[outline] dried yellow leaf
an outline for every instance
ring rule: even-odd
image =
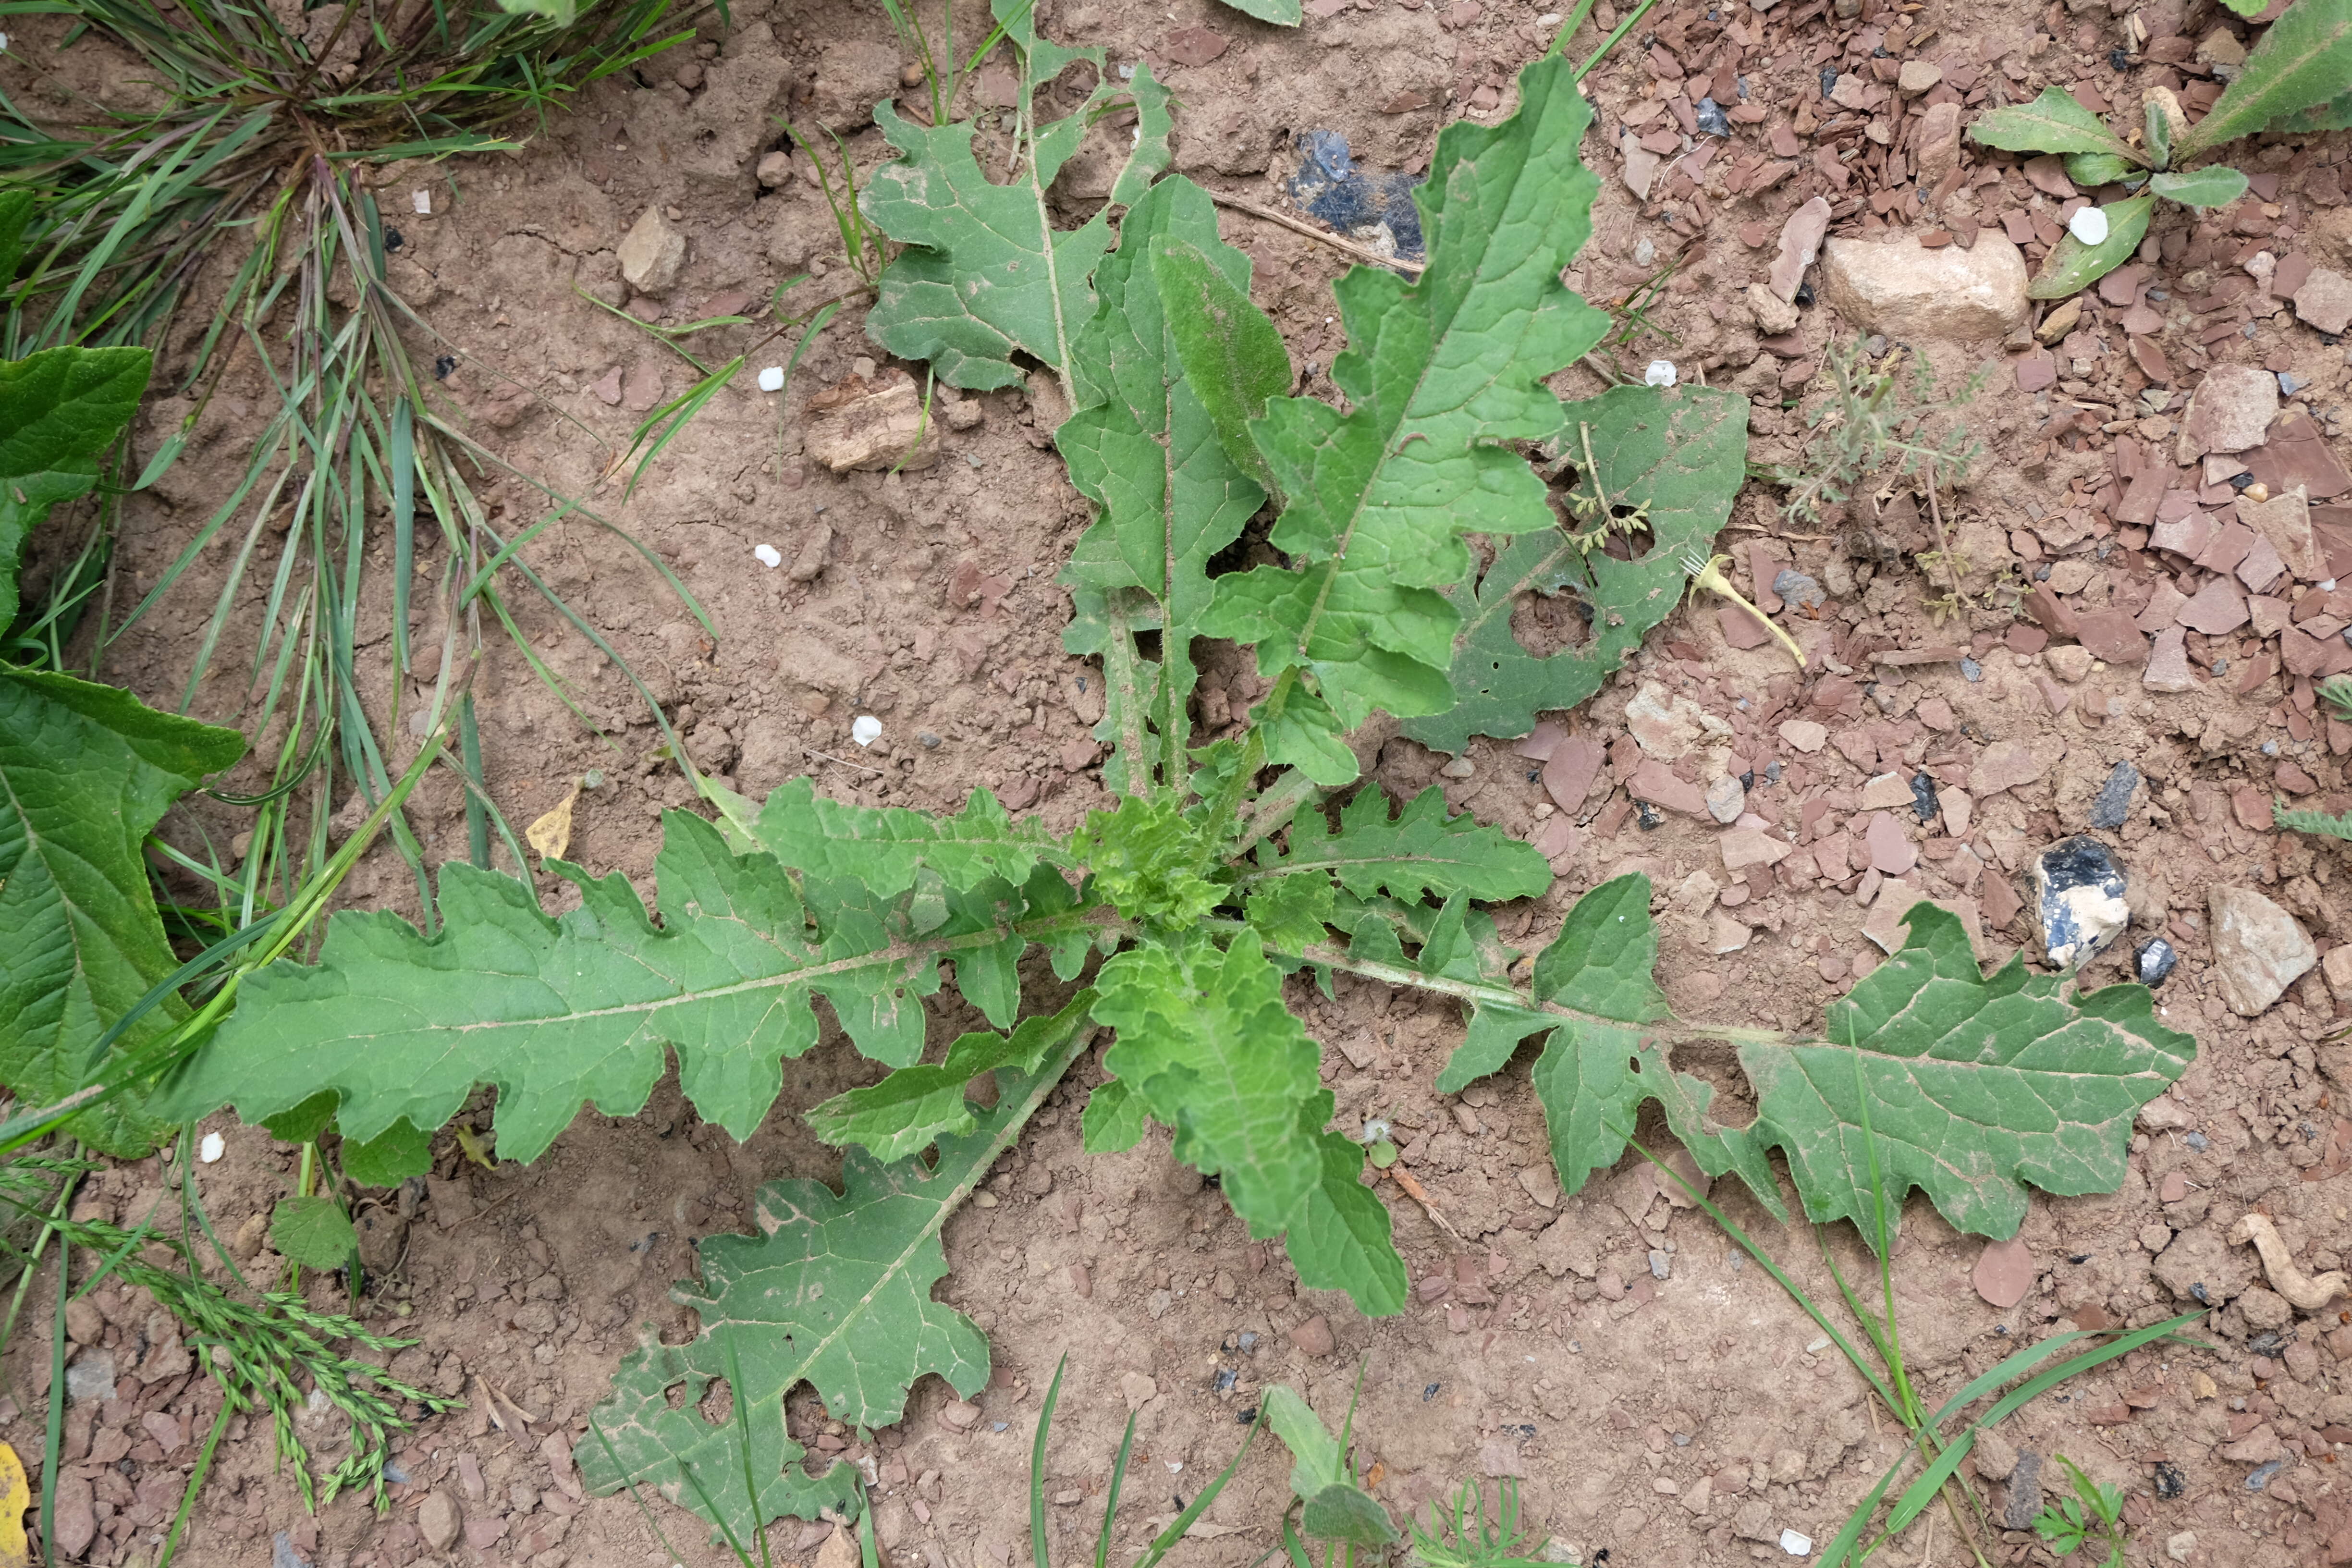
[[[561,803],[530,825],[526,831],[526,837],[530,846],[545,858],[562,858],[568,847],[573,806],[582,790],[577,782]]]
[[[31,1559],[23,1518],[30,1501],[26,1474],[19,1458],[11,1446],[0,1442],[0,1568],[26,1568]]]

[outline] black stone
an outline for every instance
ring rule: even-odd
[[[1728,121],[1723,110],[1711,96],[1700,100],[1696,107],[1695,119],[1699,132],[1705,134],[1727,138],[1731,133]]]
[[[2171,1500],[2183,1495],[2186,1489],[2186,1477],[2177,1465],[2169,1461],[2157,1461],[2154,1473],[2154,1488],[2157,1498],[2161,1500]]]
[[[2007,1484],[2007,1495],[2001,1521],[2002,1529],[2023,1531],[2032,1529],[2043,1506],[2042,1456],[2033,1450],[2021,1450]]]
[[[2141,983],[2151,987],[2161,984],[2177,965],[2179,955],[2170,943],[2163,938],[2156,938],[2139,946],[2136,955],[2136,973]]]
[[[455,356],[445,354],[435,360],[434,372],[436,379],[444,380],[457,369],[457,362]]]
[[[1922,771],[1915,774],[1909,781],[1917,816],[1924,823],[1933,820],[1941,808],[1934,780]]]
[[[387,252],[398,251],[404,243],[404,237],[401,231],[395,227],[387,227],[384,239],[384,247]]]
[[[2101,932],[2085,929],[2080,922],[2078,910],[2066,895],[2088,888],[2116,900],[2123,899],[2126,887],[2126,877],[2104,844],[2094,838],[2078,835],[2043,851],[2036,864],[2036,880],[2040,890],[2038,909],[2049,963],[2065,967],[2079,967],[2121,933],[2121,927]]]
[[[2132,799],[2139,785],[2141,775],[2131,762],[2123,761],[2116,763],[2090,808],[2089,822],[2093,828],[2111,830],[2119,828],[2126,819]]]
[[[1652,803],[1642,801],[1636,803],[1638,826],[1644,831],[1654,831],[1663,826],[1663,816]]]

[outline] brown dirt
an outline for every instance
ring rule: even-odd
[[[1709,823],[1629,823],[1621,751],[1568,837],[1549,894],[1498,911],[1507,936],[1533,946],[1585,888],[1626,868],[1657,886],[1669,998],[1686,1015],[1810,1026],[1878,951],[1864,936],[1866,776],[1919,770],[1978,791],[1963,837],[1914,826],[1917,887],[1981,911],[1988,957],[2031,942],[2030,857],[2084,823],[2088,801],[2120,760],[2149,782],[2110,840],[2133,874],[2137,938],[2161,927],[2183,962],[2158,995],[2201,1056],[2174,1098],[2179,1123],[2137,1135],[2124,1189],[2111,1196],[2035,1199],[2022,1237],[2033,1279],[2018,1306],[1996,1310],[1970,1288],[1981,1244],[1907,1214],[1895,1281],[1914,1381],[1939,1398],[2025,1337],[2179,1309],[2150,1256],[2180,1232],[2221,1251],[2228,1225],[2259,1205],[2310,1269],[2339,1267],[2352,1233],[2352,1066],[2315,973],[2258,1020],[2230,1014],[2202,932],[2207,887],[2258,882],[2327,946],[2352,939],[2343,848],[2273,829],[2264,803],[2277,784],[2343,808],[2352,732],[2315,711],[2310,679],[2262,670],[2276,626],[2189,637],[2195,689],[2159,693],[2136,671],[2056,658],[2023,605],[2046,564],[2064,607],[2140,611],[2164,580],[2210,576],[2116,516],[2133,473],[2165,463],[2181,395],[2211,363],[2287,369],[2296,399],[2344,455],[2346,361],[2243,267],[2257,252],[2345,267],[2347,139],[2262,148],[2256,195],[2203,221],[2160,214],[2144,272],[2058,346],[2063,381],[2030,395],[1999,363],[1967,419],[1985,455],[1946,501],[1976,604],[1965,622],[1935,625],[1907,515],[1892,560],[1853,559],[1847,514],[1808,531],[1751,486],[1725,546],[1755,545],[1825,585],[1801,680],[1770,647],[1740,651],[1709,608],[1682,610],[1589,710],[1570,720],[1607,742],[1643,681],[1723,717],[1746,763],[1785,769],[1748,808],[1793,832],[1811,859],[1725,873]],[[1055,1507],[1065,1557],[1085,1550],[1120,1426],[1140,1409],[1124,1542],[1171,1511],[1238,1443],[1255,1389],[1286,1380],[1335,1416],[1369,1357],[1358,1432],[1399,1511],[1471,1475],[1522,1477],[1528,1520],[1592,1563],[1714,1564],[1781,1559],[1784,1528],[1825,1541],[1896,1448],[1860,1384],[1781,1291],[1633,1163],[1559,1198],[1524,1062],[1454,1100],[1429,1088],[1460,1026],[1451,1008],[1342,980],[1297,995],[1347,1118],[1380,1110],[1461,1244],[1392,1188],[1397,1241],[1417,1281],[1401,1319],[1359,1319],[1342,1300],[1297,1288],[1278,1247],[1254,1243],[1162,1136],[1127,1155],[1084,1160],[1066,1084],[976,1205],[950,1225],[945,1298],[988,1331],[996,1358],[969,1431],[944,1423],[935,1379],[872,1444],[824,1424],[804,1393],[790,1407],[795,1434],[870,1460],[890,1559],[971,1568],[1025,1559],[1027,1445],[1056,1358],[1071,1353],[1048,1490],[1085,1496]],[[803,307],[843,288],[842,249],[814,188],[761,192],[751,170],[787,112],[835,123],[869,168],[887,150],[855,107],[890,91],[901,61],[878,7],[735,0],[736,27],[584,94],[526,153],[388,173],[395,283],[464,359],[443,385],[516,468],[592,501],[669,563],[710,611],[715,644],[624,543],[568,521],[529,555],[672,706],[694,752],[750,792],[807,771],[831,794],[942,808],[987,784],[1059,829],[1103,799],[1053,584],[1085,515],[1046,439],[1052,400],[990,393],[934,469],[835,477],[800,458],[800,405],[875,351],[856,311],[818,342],[782,399],[745,377],[661,457],[631,500],[596,481],[642,410],[686,385],[686,367],[572,289],[624,299],[614,247],[651,203],[674,206],[692,247],[682,283],[656,304],[671,322],[756,299],[803,265]],[[616,1568],[664,1560],[627,1499],[582,1500],[564,1447],[640,1326],[691,1331],[666,1294],[695,1237],[744,1224],[760,1181],[831,1173],[793,1111],[873,1073],[837,1036],[786,1068],[776,1113],[747,1145],[698,1123],[667,1080],[644,1114],[588,1113],[536,1167],[470,1167],[452,1144],[360,1311],[423,1341],[394,1365],[450,1393],[494,1383],[539,1421],[520,1437],[490,1427],[483,1404],[426,1424],[400,1450],[408,1482],[383,1518],[347,1500],[311,1521],[274,1468],[267,1423],[237,1423],[195,1512],[182,1562],[268,1562],[279,1531],[306,1562],[362,1568],[428,1561],[415,1510],[436,1489],[456,1497],[474,1532],[451,1560]],[[2187,42],[2217,13],[2160,0],[2137,13],[2153,42],[2119,71],[2125,22],[2100,6],[1666,6],[1592,79],[1605,188],[1573,275],[1596,300],[1614,301],[1689,245],[1654,320],[1680,341],[1633,346],[1756,395],[1759,459],[1792,452],[1805,426],[1780,391],[1846,334],[1824,307],[1761,344],[1738,294],[1763,278],[1781,220],[1811,195],[1835,203],[1838,234],[1867,234],[1917,210],[1907,149],[1928,103],[2082,86],[2126,104],[2149,85],[2197,86]],[[2209,1321],[2211,1349],[2145,1351],[2032,1405],[2004,1429],[2016,1447],[2064,1455],[2126,1486],[2137,1563],[2268,1568],[2352,1561],[2352,1327],[2241,1294]],[[1197,0],[1043,6],[1047,31],[1154,62],[1181,99],[1178,167],[1203,184],[1279,202],[1297,131],[1340,129],[1374,169],[1424,165],[1438,125],[1467,105],[1492,121],[1547,37],[1532,5],[1318,0],[1295,34]],[[640,761],[654,744],[634,693],[541,607],[523,626],[590,697],[612,745],[573,722],[510,650],[495,645],[478,683],[490,787],[518,822],[552,806],[585,769],[572,858],[646,886],[676,769]],[[71,1469],[109,1513],[90,1561],[147,1563],[194,1455],[139,1418],[162,1409],[200,1436],[211,1385],[181,1372],[76,1408],[68,1424]],[[119,605],[153,581],[233,481],[267,392],[250,366],[231,377],[197,447],[155,491],[133,499],[116,588]],[[1644,134],[1671,115],[1640,109],[1679,80],[1744,74],[1758,121],[1636,202],[1612,151],[1629,110]],[[1327,367],[1333,251],[1233,212],[1225,225],[1296,361]],[[1442,781],[1456,808],[1534,838],[1554,813],[1537,769],[1486,741],[1456,781],[1402,741],[1379,746],[1376,776],[1393,791]],[[110,658],[109,673],[168,704],[184,686],[223,565],[215,555]],[[289,1189],[294,1154],[224,1116],[229,1155],[198,1177],[215,1226],[260,1265],[251,1221]],[[1252,1563],[1275,1544],[1287,1462],[1270,1442],[1213,1508],[1197,1561]],[[2032,258],[2055,235],[2017,159],[1969,150],[1937,219],[1992,224],[2015,211]],[[5,1362],[19,1454],[37,1456],[47,1396],[46,1310],[37,1305]],[[1822,100],[1818,72],[1889,81],[1914,54],[1945,82],[1902,111],[1844,112]],[[462,802],[445,776],[420,792],[417,823],[434,860],[463,854]],[[1833,1295],[1811,1240],[1730,1206],[1820,1300]],[[95,1181],[85,1207],[126,1215],[166,1193],[159,1161]],[[350,902],[415,913],[415,896],[389,849],[366,861]],[[1211,723],[1256,689],[1232,658],[1211,654],[1200,710]],[[1964,1562],[1948,1520],[1920,1527],[1882,1561]],[[247,711],[227,646],[194,710],[224,723]],[[1885,649],[1964,644],[1983,668],[1874,667]],[[144,1307],[100,1295],[119,1366],[144,1345]],[[2033,776],[1998,791],[1971,783],[1993,745],[2024,748]],[[1207,64],[1166,66],[1179,29],[1207,27],[1231,43]],[[684,1560],[724,1560],[683,1512],[653,1504]],[[1716,956],[1695,941],[1724,911],[1750,930],[1745,947]],[[2286,614],[2352,619],[2342,592],[2287,594]],[[2126,310],[2161,305],[2155,358],[2130,351]],[[845,765],[851,715],[886,723],[867,766]],[[386,714],[388,612],[362,632]],[[107,58],[89,41],[54,68],[104,86]],[[752,550],[823,563],[811,582],[755,566]],[[236,830],[230,813],[190,807],[166,832]],[[519,482],[490,485],[510,524],[539,510]],[[1934,349],[1937,369],[1963,375],[1987,352]],[[805,1563],[822,1536],[787,1526],[782,1556]],[[933,1008],[934,1041],[971,1021],[950,1000]],[[1817,721],[1830,744],[1800,752],[1786,721]],[[186,412],[152,405],[142,450]],[[2159,1459],[2179,1467],[2185,1491],[2159,1500]],[[2007,1534],[1996,1561],[2049,1561]],[[2285,1468],[2253,1492],[2255,1452]],[[408,193],[429,188],[435,213],[411,216]]]

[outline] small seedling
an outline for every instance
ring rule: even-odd
[[[1874,363],[1862,340],[1850,344],[1830,346],[1822,367],[1831,382],[1831,395],[1807,416],[1813,435],[1799,464],[1760,468],[1756,475],[1788,489],[1783,510],[1798,523],[1817,520],[1824,507],[1845,501],[1869,482],[1891,476],[1923,475],[1930,489],[1962,478],[1979,449],[1956,420],[1938,437],[1929,428],[1970,401],[1985,378],[1981,370],[1949,397],[1937,398],[1935,374],[1924,356],[1898,348]]]
[[[1432,1500],[1428,1528],[1417,1519],[1410,1522],[1414,1554],[1426,1568],[1550,1568],[1548,1560],[1538,1556],[1546,1541],[1538,1532],[1521,1533],[1517,1479],[1506,1476],[1498,1483],[1495,1518],[1489,1523],[1484,1494],[1477,1481],[1465,1481],[1451,1500]]]
[[[2296,0],[2267,30],[2208,114],[2192,128],[2171,90],[2153,88],[2144,96],[2144,124],[2119,135],[2063,88],[2047,88],[2032,104],[1989,110],[1970,128],[1974,141],[2000,150],[2063,154],[2069,178],[2084,190],[2115,184],[2139,194],[2078,212],[2029,287],[2031,297],[2053,300],[2077,292],[2132,258],[2147,233],[2158,196],[2198,209],[2225,206],[2247,192],[2248,176],[2227,164],[2183,167],[2231,141],[2260,132],[2311,133],[2352,124],[2352,0]]]
[[[2074,1495],[2051,1501],[2035,1521],[2035,1531],[2057,1556],[2069,1557],[2088,1544],[2095,1552],[2104,1544],[2105,1551],[2100,1568],[2125,1568],[2128,1531],[2121,1520],[2125,1494],[2112,1484],[2095,1483],[2071,1459],[2063,1455],[2057,1456],[2069,1473]]]

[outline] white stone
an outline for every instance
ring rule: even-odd
[[[2026,321],[2028,270],[2020,249],[1995,229],[1981,230],[1973,247],[1927,248],[1909,237],[1885,243],[1834,237],[1824,242],[1823,296],[1854,331],[1881,332],[1895,338],[1979,340],[2001,337]]]
[[[758,386],[761,391],[772,393],[782,390],[785,381],[785,372],[782,365],[772,365],[761,369],[758,376]]]
[[[861,747],[870,746],[883,733],[883,727],[879,719],[872,715],[859,715],[854,720],[851,732],[853,741]]]
[[[1792,1556],[1809,1556],[1812,1547],[1811,1539],[1791,1529],[1784,1529],[1780,1539],[1780,1543],[1783,1551]]]
[[[198,1152],[200,1162],[206,1163],[215,1163],[221,1159],[225,1152],[225,1140],[218,1131],[205,1133],[200,1142]]]
[[[755,545],[753,552],[756,559],[765,567],[773,570],[782,564],[782,552],[771,544],[763,542]]]
[[[2069,232],[2083,245],[2095,247],[2105,242],[2109,235],[2109,222],[2104,210],[2095,206],[2086,205],[2076,212],[2068,222]]]
[[[420,216],[430,216],[433,210],[430,190],[419,188],[412,193],[412,204],[414,212]]]
[[[1671,387],[1677,384],[1677,373],[1675,367],[1669,360],[1653,360],[1647,368],[1644,380],[1647,385],[1660,387]]]
[[[2248,888],[2216,886],[2208,896],[2212,951],[2223,999],[2241,1016],[2255,1017],[2275,1003],[2292,984],[2317,964],[2316,948],[2297,920],[2273,901]]]

